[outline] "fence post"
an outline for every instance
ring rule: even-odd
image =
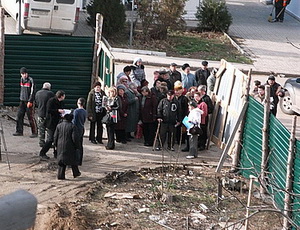
[[[265,194],[267,193],[266,188],[266,179],[265,181],[266,175],[265,171],[266,169],[268,156],[269,154],[268,141],[269,127],[270,107],[270,87],[271,86],[267,85],[265,87],[265,93],[264,112],[264,120],[262,132],[262,156],[261,167],[260,186],[260,192],[261,194]]]
[[[0,58],[0,105],[3,105],[4,103],[4,56],[5,40],[4,29],[5,31],[4,16],[4,10],[1,6],[0,11],[0,51],[1,49]]]
[[[243,119],[241,123],[238,131],[237,138],[235,141],[235,151],[232,160],[232,164],[231,171],[236,171],[238,166],[239,158],[241,150],[241,141],[243,137],[244,128],[245,124],[245,119]],[[251,81],[251,77],[252,69],[250,69],[248,73],[248,77],[246,85],[246,90],[243,100],[245,104],[248,101],[249,97],[250,85]]]
[[[284,215],[290,218],[291,216],[291,204],[292,200],[291,195],[293,183],[293,169],[294,165],[295,149],[295,138],[296,130],[297,116],[294,116],[292,122],[292,127],[289,145],[289,151],[287,164],[286,183],[285,191],[286,189],[284,201],[285,202],[284,207]],[[283,229],[287,229],[286,230],[290,229],[290,224],[288,220],[285,216],[283,224]]]
[[[93,85],[93,84],[98,81],[99,63],[99,59],[98,50],[100,46],[102,31],[103,20],[103,16],[101,14],[97,13],[96,18],[96,23],[95,40],[93,56],[92,74],[91,79],[91,89]]]

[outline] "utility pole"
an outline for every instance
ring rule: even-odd
[[[132,0],[131,16],[131,19],[130,32],[129,47],[132,48],[133,33],[133,27],[134,13],[134,0]]]
[[[22,17],[21,12],[21,0],[16,0],[16,2],[19,2],[19,6],[18,21],[18,35],[21,35],[21,21]]]

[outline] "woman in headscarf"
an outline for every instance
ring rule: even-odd
[[[137,84],[137,86],[141,86],[141,81],[146,78],[144,67],[144,65],[142,63],[142,59],[138,57],[139,58],[135,58],[133,62],[132,69],[130,76],[131,80]]]
[[[149,88],[145,86],[141,90],[142,96],[140,102],[141,106],[140,113],[140,120],[142,121],[143,127],[144,145],[147,146],[152,146],[154,141],[155,129],[156,125],[157,105],[157,100],[155,96],[150,92]]]
[[[126,135],[125,130],[127,121],[128,111],[128,103],[127,96],[125,93],[126,88],[124,85],[120,84],[121,85],[117,85],[117,102],[119,106],[118,111],[118,120],[116,126],[115,124],[116,141],[125,144],[127,143],[126,139]]]
[[[126,128],[126,139],[127,141],[131,141],[130,138],[134,138],[131,134],[132,132],[136,132],[137,126],[137,124],[139,120],[139,100],[140,94],[137,90],[137,86],[134,82],[130,82],[129,86],[125,92],[127,96],[128,104],[128,112]]]

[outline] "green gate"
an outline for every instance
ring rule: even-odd
[[[27,68],[30,76],[34,79],[36,86],[36,90],[41,89],[43,82],[49,82],[52,84],[52,91],[62,90],[66,92],[65,104],[66,108],[75,108],[77,99],[80,97],[86,98],[90,90],[92,70],[92,66],[94,42],[94,38],[90,37],[79,37],[52,35],[39,36],[33,35],[6,35],[5,40],[4,83],[5,87],[4,92],[4,105],[11,106],[17,106],[19,101],[19,84],[20,78],[19,69],[23,66]],[[113,71],[109,71],[109,74],[104,77],[104,83],[108,82],[112,82]],[[113,57],[109,56],[109,70],[113,65]],[[106,68],[107,59],[99,62]],[[99,53],[106,47],[102,45]],[[99,68],[99,75],[102,80],[100,72]]]

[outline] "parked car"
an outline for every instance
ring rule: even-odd
[[[284,95],[280,100],[280,107],[283,113],[288,114],[300,114],[300,78],[290,78],[292,79],[287,79],[283,87],[284,89]]]
[[[79,18],[80,3],[79,0],[23,0],[21,3],[21,29],[18,28],[17,32],[21,32],[25,29],[33,31],[50,33],[67,34],[71,34],[75,31]],[[10,16],[16,21],[16,25],[18,25],[19,15],[19,2],[15,0],[1,0],[1,5]]]

